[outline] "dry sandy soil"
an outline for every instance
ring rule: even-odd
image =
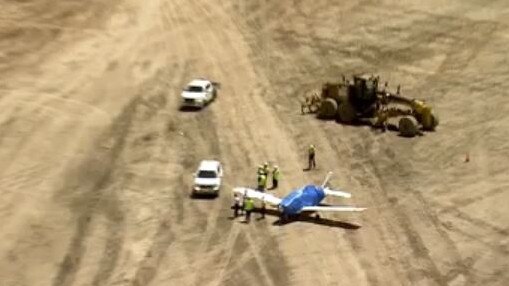
[[[397,1],[316,1],[97,0],[0,0],[0,285],[503,285],[509,285],[509,172],[509,53],[509,4],[505,1],[416,1],[404,5]],[[358,72],[377,73],[394,85],[401,84],[405,95],[429,100],[442,120],[437,132],[405,140],[392,132],[380,134],[365,127],[344,126],[300,114],[299,98],[325,81]],[[282,167],[283,179],[278,196],[304,183],[320,181],[329,169],[337,174],[332,183],[355,194],[353,200],[328,199],[329,203],[349,203],[370,208],[362,214],[326,214],[321,221],[297,221],[279,227],[276,216],[246,224],[230,219],[231,186],[254,184],[255,166],[268,159]],[[224,191],[217,200],[196,200],[189,198],[191,175],[201,158],[220,158],[226,170]],[[217,101],[200,112],[179,112],[179,90],[195,76],[205,76],[223,83]],[[306,145],[316,144],[319,170],[304,173]],[[466,152],[470,154],[470,163],[464,162]]]

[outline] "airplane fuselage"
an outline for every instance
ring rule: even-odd
[[[297,214],[301,212],[303,207],[310,206],[318,206],[325,196],[325,193],[322,187],[315,185],[307,185],[303,187],[292,192],[281,200],[280,208],[283,214],[289,215],[293,215]]]

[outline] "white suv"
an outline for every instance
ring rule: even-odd
[[[216,90],[217,83],[215,83],[205,79],[195,79],[188,83],[181,93],[182,103],[182,107],[193,107],[202,108],[208,103],[215,99],[217,95],[217,88]]]
[[[200,164],[194,176],[194,184],[193,188],[192,195],[205,194],[210,194],[218,196],[221,185],[221,179],[223,175],[222,167],[220,162],[213,160],[203,160]]]

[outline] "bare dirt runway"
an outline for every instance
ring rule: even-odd
[[[100,1],[0,0],[0,280],[0,285],[505,285],[509,284],[509,192],[509,96],[509,4],[505,1],[431,1],[402,4],[398,1],[290,1],[122,0]],[[344,126],[300,115],[299,97],[328,80],[359,72],[370,72],[401,86],[405,95],[429,100],[441,118],[438,131],[412,140],[391,133],[380,134],[365,127]],[[282,196],[291,188],[310,182],[319,182],[329,169],[337,174],[332,183],[355,194],[350,202],[331,199],[331,203],[349,203],[370,208],[362,214],[326,214],[321,222],[299,221],[282,226],[275,225],[276,216],[246,224],[230,220],[230,187],[254,184],[255,166],[268,159],[280,165],[284,177],[277,194]],[[201,159],[216,158],[224,162],[226,177],[221,196],[215,200],[194,200],[189,197],[191,175]],[[200,112],[179,112],[179,91],[187,81],[200,75],[222,82],[218,100]],[[319,170],[303,173],[306,145],[316,144]],[[471,162],[463,162],[468,152]]]

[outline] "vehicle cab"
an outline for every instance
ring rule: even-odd
[[[195,79],[188,83],[181,93],[182,103],[182,107],[193,107],[202,108],[211,101],[215,98],[217,92],[214,85],[211,81],[204,79]]]
[[[211,195],[218,196],[221,185],[221,179],[223,175],[223,172],[221,164],[219,161],[211,160],[203,160],[200,164],[194,176],[194,182],[192,194],[195,195],[201,194],[204,195]]]

